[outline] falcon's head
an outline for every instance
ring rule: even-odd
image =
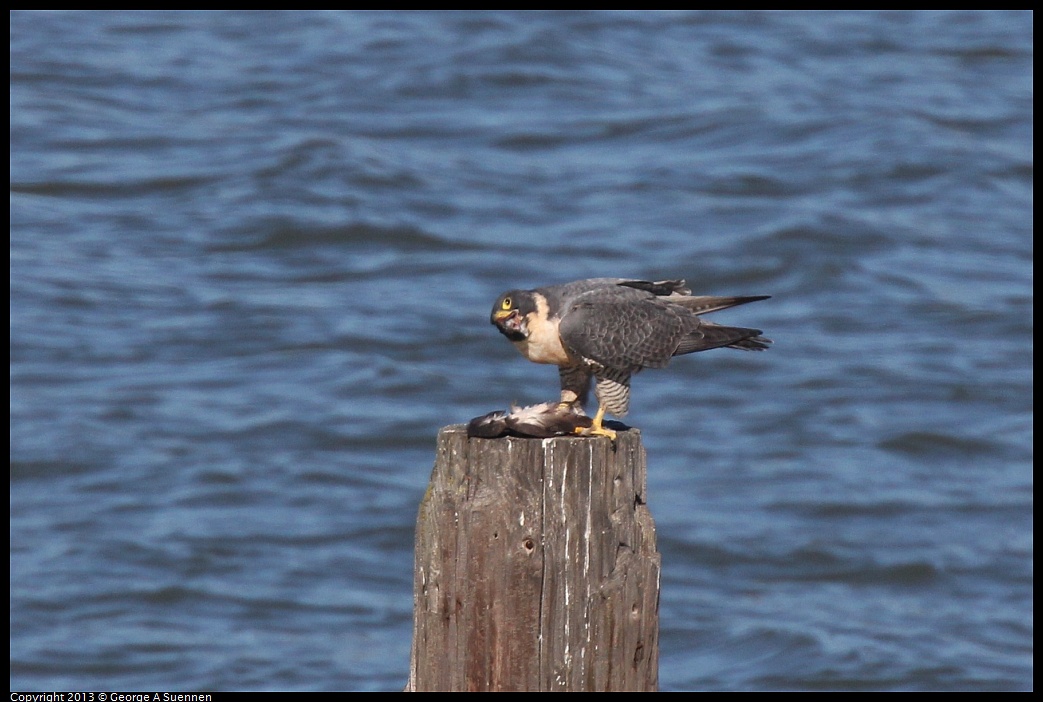
[[[490,318],[491,323],[495,325],[500,332],[513,342],[518,342],[527,339],[529,335],[529,328],[528,323],[531,315],[535,315],[538,309],[532,291],[515,290],[506,293],[499,298],[493,307]]]

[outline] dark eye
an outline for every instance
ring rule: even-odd
[[[504,310],[508,310],[512,308],[512,301],[510,297],[505,297],[502,302],[501,307]]]

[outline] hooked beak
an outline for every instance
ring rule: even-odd
[[[519,310],[498,310],[492,316],[492,323],[497,326],[499,331],[513,341],[519,341],[525,339],[527,335],[525,321]]]

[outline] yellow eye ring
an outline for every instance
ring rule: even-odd
[[[508,310],[512,308],[512,301],[510,297],[503,298],[501,305],[501,309]]]

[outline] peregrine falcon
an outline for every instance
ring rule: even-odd
[[[490,320],[530,362],[558,365],[561,384],[561,408],[580,407],[587,395],[592,377],[596,380],[595,391],[599,406],[590,429],[576,428],[577,433],[616,437],[613,431],[601,426],[606,412],[621,418],[628,412],[630,376],[644,368],[663,368],[673,356],[722,347],[750,350],[765,350],[772,341],[761,336],[761,330],[722,326],[702,319],[700,315],[763,299],[771,296],[693,296],[683,280],[647,281],[612,278],[595,278],[531,290],[514,290],[501,295],[492,309]]]

